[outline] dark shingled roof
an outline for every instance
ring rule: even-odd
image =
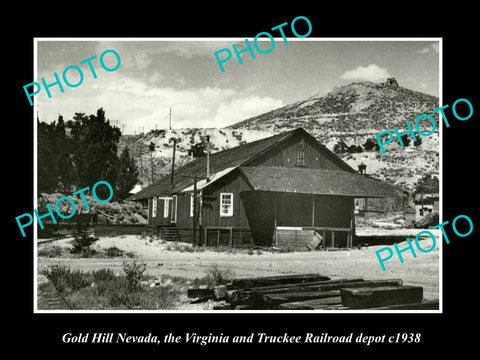
[[[292,167],[288,168],[272,167],[242,167],[239,169],[254,190],[278,192],[282,192],[325,195],[338,195],[358,197],[400,197],[405,195],[400,189],[383,181],[377,180],[361,174],[343,171],[321,170],[306,168],[298,168]]]
[[[250,161],[263,154],[298,133],[303,133],[315,139],[302,128],[298,128],[293,130],[255,141],[230,149],[210,154],[210,173],[214,174],[229,168],[247,166]],[[297,187],[306,191],[309,185],[312,189],[306,192],[322,193],[322,188],[330,189],[332,194],[349,190],[357,196],[362,197],[354,190],[360,190],[363,194],[368,185],[370,190],[376,187],[387,193],[391,185],[356,174],[355,170],[343,161],[326,147],[315,140],[325,153],[329,157],[341,167],[345,168],[345,172],[339,170],[338,180],[334,178],[333,174],[329,176],[329,180],[324,179],[325,183],[323,187],[305,184]],[[184,177],[184,175],[202,177],[206,175],[206,156],[196,159],[175,170],[174,187],[170,186],[170,175],[165,176],[154,183],[127,198],[126,201],[150,198],[154,196],[167,195],[178,193],[193,184],[192,178]],[[310,174],[305,176],[312,178],[314,170],[302,168],[271,168],[257,167],[255,171],[259,171],[268,183],[262,184],[262,180],[256,185],[261,186],[273,187],[274,181],[270,179],[272,173],[276,173],[279,189],[285,184],[285,188],[289,188],[286,184],[295,179],[277,178],[281,177],[303,176],[302,170]],[[354,186],[348,182],[355,182],[359,178],[364,180],[359,182],[364,187]],[[243,172],[249,179],[251,169]],[[266,173],[267,169],[273,169],[271,174]],[[292,189],[296,189],[297,185],[290,184]],[[301,183],[307,179],[296,179]],[[350,178],[344,174],[352,174]],[[382,197],[382,194],[375,197]],[[342,181],[347,182],[342,185]],[[256,177],[254,179],[261,180]]]
[[[302,128],[290,131],[255,141],[236,147],[222,151],[210,154],[210,173],[212,174],[231,167],[237,167],[252,159],[258,155],[263,153],[275,145],[292,136],[297,132],[302,131],[306,133]],[[138,200],[160,195],[164,195],[176,193],[189,186],[193,183],[191,178],[182,177],[182,175],[197,176],[206,176],[206,156],[196,159],[175,170],[174,183],[174,187],[170,188],[170,175],[165,176],[137,193],[127,198],[126,201],[133,200]]]

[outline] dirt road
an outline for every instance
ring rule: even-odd
[[[169,244],[159,241],[151,241],[131,235],[118,237],[100,238],[95,247],[104,248],[115,246],[125,251],[132,251],[147,264],[146,274],[157,276],[164,274],[183,277],[191,279],[202,277],[214,266],[223,269],[228,269],[235,277],[258,276],[303,273],[318,273],[333,278],[342,278],[361,277],[365,279],[376,279],[399,278],[403,280],[405,285],[418,285],[424,287],[424,299],[439,299],[439,247],[428,253],[418,253],[415,259],[411,253],[403,252],[404,261],[403,265],[396,256],[385,263],[386,270],[382,271],[374,251],[384,246],[380,246],[336,251],[325,251],[274,253],[266,251],[250,254],[243,250],[236,253],[216,252],[210,250],[191,252],[172,250]],[[38,270],[48,265],[62,264],[86,271],[103,268],[111,268],[114,272],[122,273],[122,263],[125,258],[72,258],[68,257],[52,258],[38,257]],[[70,239],[55,242],[55,245],[68,247]],[[431,241],[422,246],[426,249],[431,246]],[[400,249],[405,248],[406,242],[398,245]],[[39,244],[40,248],[52,244]]]

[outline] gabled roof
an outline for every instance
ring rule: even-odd
[[[271,167],[241,167],[240,171],[250,185],[254,190],[265,191],[323,195],[336,195],[358,197],[401,197],[406,195],[400,189],[383,181],[377,180],[361,174],[344,171],[322,170],[307,168],[287,167],[289,168]]]
[[[210,174],[221,172],[227,168],[239,166],[270,149],[274,146],[289,138],[299,131],[305,131],[302,129],[296,129],[291,131],[272,136],[229,149],[222,151],[210,154]],[[206,175],[206,156],[196,159],[179,168],[175,169],[174,184],[173,189],[170,185],[170,175],[165,176],[139,192],[127,198],[126,201],[143,199],[164,194],[172,194],[180,191],[192,184],[192,179],[183,177],[181,175],[196,176],[202,177]]]
[[[243,166],[248,166],[248,163],[297,134],[302,134],[314,140],[315,142],[331,160],[347,171],[355,172],[356,171],[352,168],[327,148],[321,144],[312,136],[302,128],[298,128],[293,130],[222,151],[210,154],[210,174],[218,181],[218,176],[215,178],[215,174],[219,174],[225,175],[233,169]],[[161,195],[168,195],[180,192],[193,184],[193,179],[184,176],[198,176],[199,180],[206,175],[206,155],[194,160],[175,170],[174,179],[174,186],[170,187],[170,175],[165,176],[139,192],[127,198],[126,201],[143,199]]]

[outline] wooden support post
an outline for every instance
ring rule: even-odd
[[[312,195],[312,227],[315,228],[315,195]]]
[[[204,242],[203,246],[206,247],[207,245],[208,239],[207,235],[208,237],[207,232],[207,227],[205,227],[204,230]]]
[[[197,205],[197,181],[200,179],[206,179],[203,177],[186,175],[182,175],[182,177],[194,178],[193,179],[193,206],[192,227],[192,241],[194,246],[197,246],[196,236],[197,228],[199,217],[199,212],[200,212]],[[175,215],[177,211],[177,203],[175,200]],[[172,178],[173,180],[173,175]],[[175,221],[176,223],[176,218]]]
[[[233,237],[233,229],[234,228],[230,227],[229,232],[229,245],[230,249],[232,247]]]
[[[218,247],[220,243],[220,229],[218,229],[217,234],[217,242],[216,246]]]
[[[322,235],[324,240],[322,246],[325,250],[326,247],[326,232],[327,231],[323,230]]]
[[[351,215],[351,219],[350,230],[349,234],[347,238],[349,240],[349,244],[347,241],[347,248],[352,248],[353,246],[353,239],[355,232],[355,212],[354,210],[355,206],[355,202],[354,198],[352,198]]]
[[[335,233],[336,232],[332,231],[331,246],[333,249],[335,246]]]
[[[278,247],[278,242],[277,225],[277,207],[276,196],[274,193],[273,197],[274,195],[274,239],[275,241],[274,246],[277,247]]]
[[[197,198],[196,200],[197,194],[197,177],[194,177],[194,181],[193,200],[193,222],[192,226],[193,236],[193,246],[197,246],[196,235],[197,219],[196,215],[197,209]]]
[[[356,226],[355,223],[355,219],[354,215],[352,219],[352,223],[351,240],[351,247],[353,247],[353,240],[355,236],[355,230]]]

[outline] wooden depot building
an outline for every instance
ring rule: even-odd
[[[175,240],[194,241],[196,245],[211,246],[225,245],[232,246],[250,245],[296,249],[305,249],[317,232],[317,239],[323,238],[320,247],[353,247],[355,233],[354,198],[388,198],[405,196],[401,190],[385,182],[371,178],[357,172],[303,129],[300,128],[198,158],[175,170],[173,176],[165,176],[126,200],[148,201],[149,214],[148,227],[158,233],[162,238]]]

